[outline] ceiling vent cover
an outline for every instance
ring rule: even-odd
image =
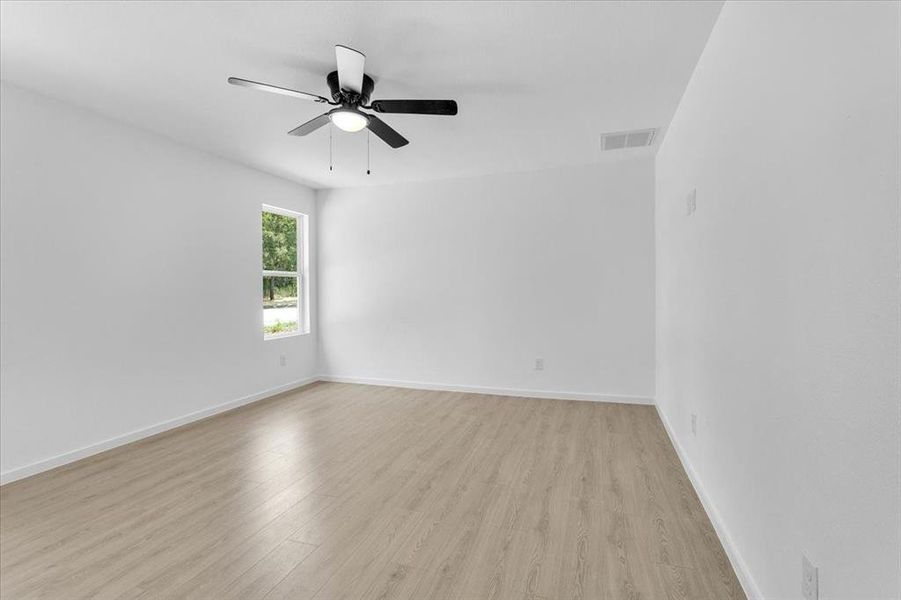
[[[657,132],[657,128],[647,129],[621,132],[607,133],[602,135],[601,143],[604,151],[628,148],[643,147],[652,145]]]

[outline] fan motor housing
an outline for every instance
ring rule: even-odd
[[[367,105],[374,87],[374,82],[372,78],[365,74],[363,76],[362,91],[359,95],[354,92],[341,90],[339,85],[338,72],[334,71],[327,75],[327,81],[333,100],[342,104],[361,105]]]

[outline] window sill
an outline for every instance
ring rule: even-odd
[[[279,334],[265,335],[264,333],[264,341],[267,341],[281,339],[295,337],[309,335],[311,331],[296,331],[294,332],[288,332]]]

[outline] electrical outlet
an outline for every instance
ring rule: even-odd
[[[804,600],[818,600],[818,570],[803,553],[802,556],[802,589]]]
[[[539,371],[543,371],[544,369],[544,362],[543,358],[535,358],[534,370]]]
[[[691,430],[692,433],[696,438],[697,434],[697,416],[694,412],[691,415]]]
[[[281,356],[280,354],[280,358],[279,362],[281,367],[285,367],[287,363],[287,359],[286,355],[282,354]]]
[[[696,189],[692,189],[689,193],[686,199],[686,215],[691,216],[696,210]]]

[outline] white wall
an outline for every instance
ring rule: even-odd
[[[309,189],[186,148],[150,134],[5,84],[0,89],[2,144],[0,151],[0,328],[0,456],[4,481],[29,473],[32,464],[79,456],[78,450],[199,411],[304,379],[317,373],[316,334],[264,342],[260,298],[260,212],[263,202],[312,214],[316,203]],[[287,367],[279,367],[279,354],[287,355]]]
[[[657,401],[730,545],[765,598],[801,598],[801,551],[819,566],[820,599],[897,599],[901,594],[899,579],[901,499],[899,334],[899,7],[892,3],[745,3],[728,3],[722,12],[657,157]],[[697,187],[697,211],[686,216],[686,195]],[[692,411],[700,416],[697,438],[689,431]]]
[[[319,192],[322,361],[324,372],[333,376],[433,384],[563,393],[589,398],[605,395],[653,397],[653,370],[653,161],[645,159],[552,170],[423,183]],[[533,370],[537,357],[545,359],[544,371]]]

